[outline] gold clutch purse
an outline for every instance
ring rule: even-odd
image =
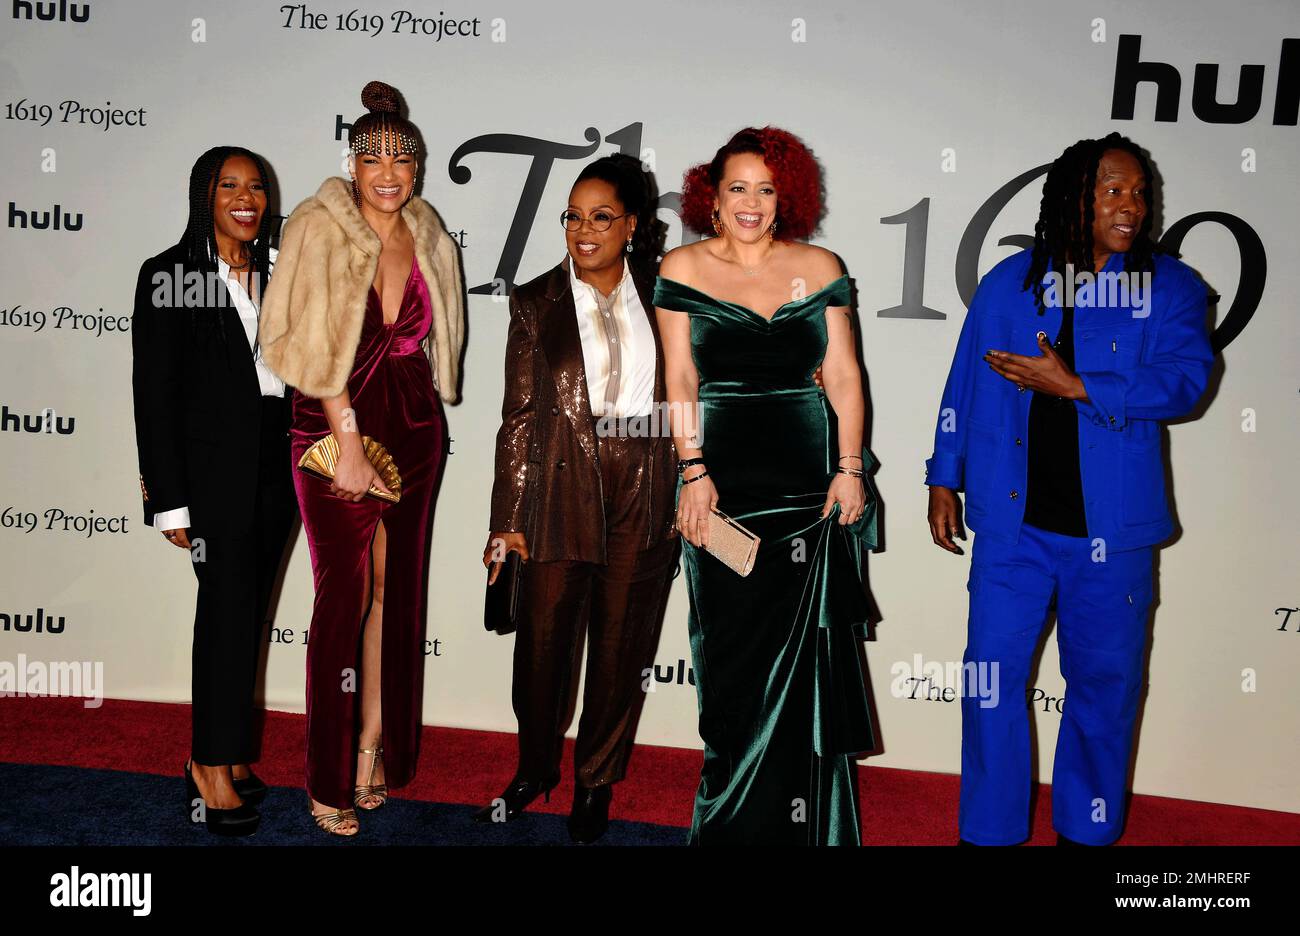
[[[374,467],[391,494],[385,494],[372,485],[366,496],[391,503],[398,503],[401,495],[401,478],[393,459],[384,446],[369,436],[363,436],[361,440],[366,457]],[[339,452],[337,440],[333,433],[329,433],[313,444],[305,451],[298,464],[299,469],[312,476],[331,482],[335,475]]]
[[[707,552],[744,578],[752,571],[761,539],[728,516],[715,508],[711,510],[708,521],[708,544],[705,548]]]

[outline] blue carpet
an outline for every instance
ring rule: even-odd
[[[316,845],[341,847],[367,845],[570,845],[565,816],[527,812],[510,823],[473,823],[470,817],[477,807],[392,798],[373,814],[359,810],[360,832],[347,840],[320,831],[309,817],[307,797],[301,788],[273,787],[261,807],[261,823],[257,834],[243,839],[225,839],[187,821],[184,779],[99,769],[0,763],[0,845]],[[614,820],[599,845],[683,845],[685,828]]]

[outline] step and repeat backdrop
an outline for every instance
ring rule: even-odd
[[[1296,546],[1300,334],[1296,215],[1300,206],[1300,12],[1293,2],[1028,2],[576,2],[325,0],[297,3],[178,0],[5,0],[0,8],[0,468],[0,692],[40,694],[60,688],[93,697],[187,702],[195,584],[188,557],[142,523],[130,388],[132,287],[141,261],[178,241],[186,220],[188,171],[200,152],[219,143],[247,146],[269,162],[280,216],[344,168],[347,124],[361,113],[360,88],[374,78],[398,87],[428,147],[420,188],[460,243],[470,295],[462,404],[448,408],[452,448],[433,524],[423,719],[427,724],[511,731],[511,641],[482,630],[483,566],[508,313],[500,287],[537,277],[565,255],[558,215],[582,165],[621,149],[655,168],[670,248],[687,238],[674,211],[682,174],[743,126],[775,124],[801,135],[823,164],[830,212],[816,241],[840,254],[854,282],[886,545],[868,564],[879,620],[865,650],[882,742],[872,765],[957,772],[961,717],[951,670],[964,650],[968,562],[930,543],[923,476],[946,372],[976,279],[1031,235],[1045,166],[1075,139],[1119,130],[1149,150],[1162,185],[1156,230],[1211,286],[1219,364],[1198,414],[1169,427],[1166,442],[1181,531],[1160,554],[1158,594],[1134,780],[1137,792],[1300,811],[1300,587]],[[699,746],[682,578],[674,586],[638,741],[651,745]],[[306,539],[298,533],[269,632],[262,697],[270,709],[301,712],[312,590]],[[1040,778],[1050,780],[1054,741],[1067,696],[1050,637],[1029,689]]]

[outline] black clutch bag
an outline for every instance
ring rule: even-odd
[[[514,633],[516,626],[523,570],[519,552],[510,550],[503,561],[501,570],[495,582],[487,586],[484,613],[484,628],[502,635]]]

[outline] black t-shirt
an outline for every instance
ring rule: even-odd
[[[1030,405],[1028,424],[1028,465],[1026,505],[1024,522],[1038,528],[1068,536],[1087,537],[1087,529],[1080,470],[1077,412],[1072,400],[1035,392]],[[1061,328],[1053,348],[1070,369],[1074,369],[1073,307],[1064,306]]]

